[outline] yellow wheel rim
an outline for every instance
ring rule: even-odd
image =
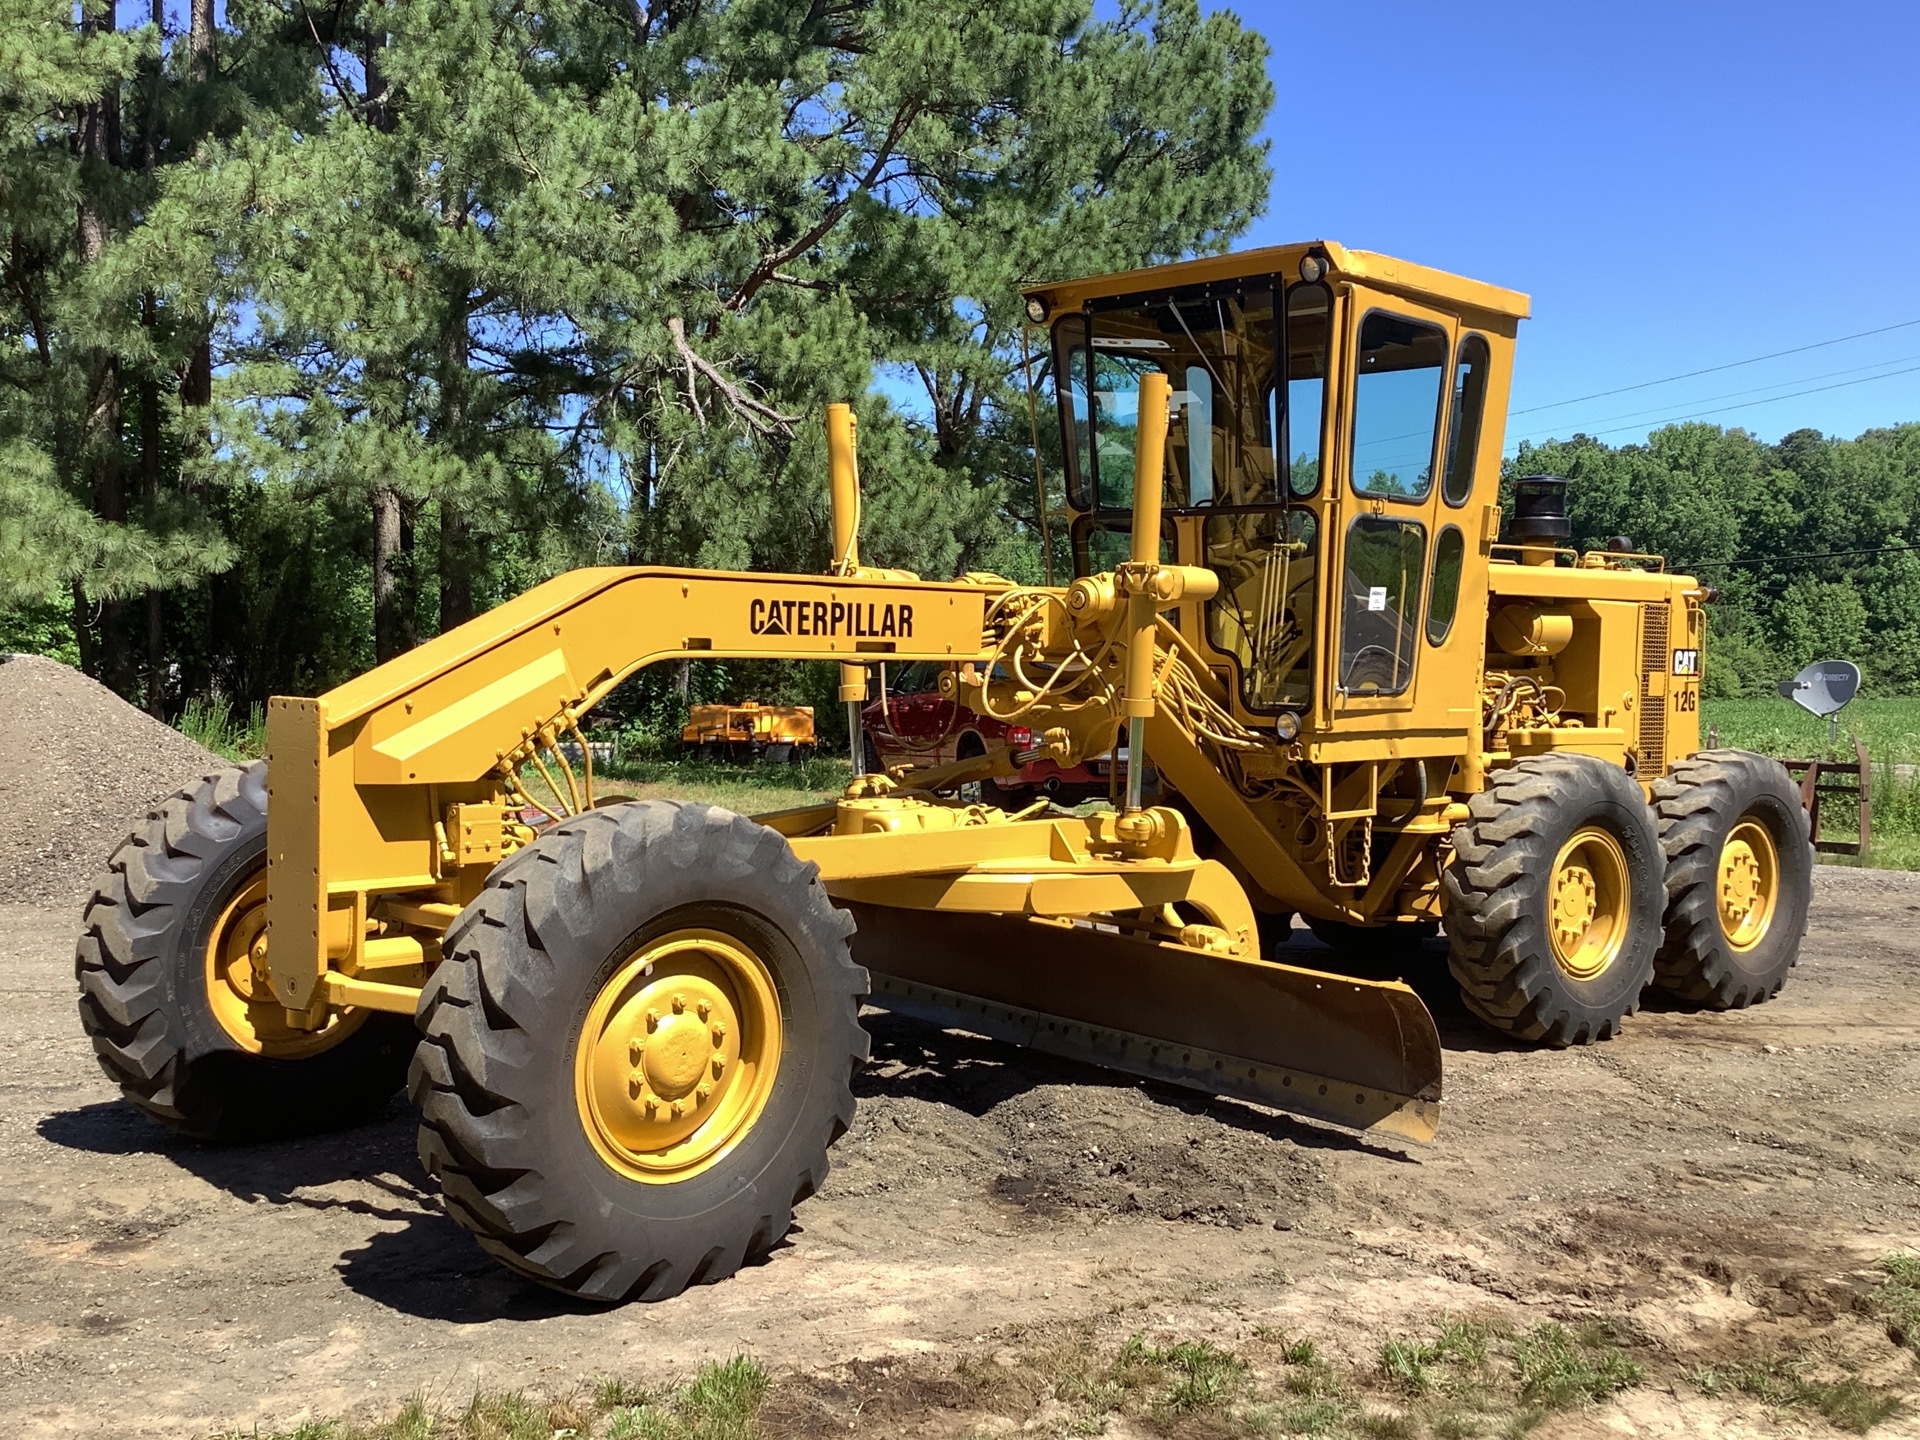
[[[266,953],[266,912],[267,876],[264,868],[231,898],[217,919],[205,949],[205,985],[210,1008],[218,1025],[233,1042],[248,1052],[274,1058],[301,1059],[331,1048],[364,1023],[368,1011],[351,1009],[337,1013],[324,1028],[316,1031],[294,1028],[271,988]]]
[[[1616,836],[1597,827],[1584,827],[1573,835],[1556,856],[1550,884],[1548,927],[1554,958],[1561,970],[1575,980],[1590,980],[1605,972],[1620,954],[1628,932],[1629,896],[1628,866],[1624,850]]]
[[[617,968],[590,1005],[576,1051],[576,1100],[584,1130],[606,1163],[637,1182],[671,1183],[689,1179],[722,1159],[750,1130],[767,1108],[783,1043],[780,1009],[772,974],[763,960],[738,938],[707,929],[687,929],[648,941]]]
[[[1777,907],[1779,892],[1779,865],[1777,851],[1769,831],[1757,821],[1744,820],[1735,826],[1721,850],[1716,886],[1720,921],[1728,943],[1734,950],[1750,950],[1766,936]]]

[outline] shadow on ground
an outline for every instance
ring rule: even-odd
[[[36,1127],[42,1140],[65,1149],[103,1155],[158,1155],[240,1202],[346,1211],[372,1221],[363,1244],[340,1255],[336,1269],[347,1287],[379,1305],[418,1318],[467,1323],[499,1318],[538,1319],[595,1308],[513,1276],[448,1215],[415,1154],[415,1122],[410,1108],[397,1093],[380,1116],[362,1125],[284,1141],[218,1146],[175,1135],[124,1102],[102,1102],[48,1115]],[[1035,1089],[1053,1086],[1133,1089],[1165,1109],[1304,1150],[1344,1150],[1409,1164],[1416,1159],[1401,1148],[1227,1100],[1142,1080],[878,1011],[862,1016],[872,1038],[872,1061],[854,1080],[857,1100],[903,1097],[951,1107],[977,1118]],[[1436,984],[1433,997],[1448,1049],[1464,1048],[1488,1036],[1452,1001],[1457,1017],[1439,1007],[1450,991]],[[1328,952],[1309,941],[1287,957],[1293,964],[1326,965]]]

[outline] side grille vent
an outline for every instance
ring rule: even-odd
[[[1666,772],[1666,674],[1669,652],[1669,608],[1665,603],[1649,604],[1642,612],[1641,647],[1641,677],[1638,696],[1639,718],[1638,774],[1645,780],[1656,778]]]

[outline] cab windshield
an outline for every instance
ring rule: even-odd
[[[1068,479],[1073,507],[1083,511],[1130,510],[1141,380],[1155,371],[1167,375],[1172,393],[1164,504],[1171,510],[1277,503],[1275,361],[1278,331],[1271,287],[1128,301],[1064,318],[1054,328],[1059,399],[1068,446]]]
[[[1074,566],[1081,575],[1108,568],[1125,557],[1142,380],[1157,371],[1169,379],[1172,410],[1162,473],[1170,539],[1173,516],[1199,517],[1199,559],[1219,576],[1220,590],[1206,606],[1205,634],[1214,651],[1231,661],[1243,705],[1261,713],[1309,704],[1320,531],[1308,500],[1322,490],[1322,432],[1332,298],[1324,283],[1298,283],[1284,292],[1285,316],[1276,312],[1276,287],[1258,280],[1152,297],[1129,297],[1065,316],[1054,325],[1054,369],[1074,527]]]

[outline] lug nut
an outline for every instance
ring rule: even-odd
[[[657,1030],[662,1018],[658,1010],[650,1009],[646,1013],[646,1023],[648,1032],[651,1033]]]
[[[644,1050],[643,1043],[637,1037],[630,1040],[629,1049],[630,1064],[637,1066],[641,1063]]]
[[[713,1086],[704,1083],[698,1087],[696,1094],[698,1103],[704,1104],[711,1098]]]
[[[712,1068],[713,1074],[716,1079],[722,1075],[726,1066],[726,1061],[724,1056],[715,1056],[712,1060]]]
[[[697,1013],[699,1018],[703,1021],[708,1019],[712,1009],[712,1004],[708,1001],[702,998],[697,1005]]]
[[[630,1098],[638,1098],[645,1089],[645,1080],[642,1072],[635,1070],[630,1074],[629,1081]]]
[[[671,1103],[670,1109],[672,1117],[676,1119],[682,1118],[685,1112],[685,1108],[682,1101],[676,1100]]]
[[[676,993],[672,998],[671,1005],[675,1014],[684,1013],[687,1007],[687,1002],[684,996]]]
[[[714,1023],[711,1027],[711,1033],[713,1042],[716,1046],[722,1044],[727,1034],[725,1025],[721,1023]]]

